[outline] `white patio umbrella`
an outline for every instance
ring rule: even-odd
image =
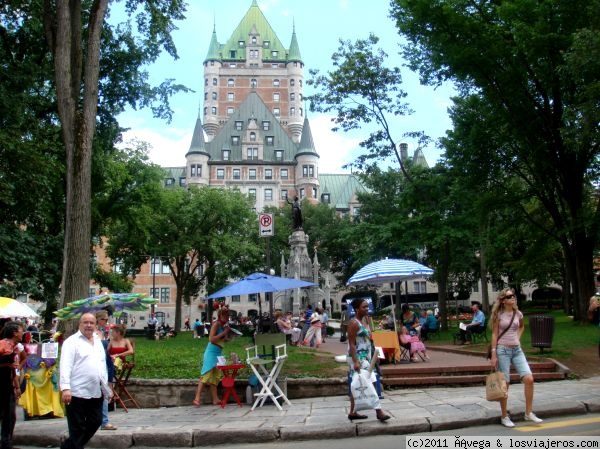
[[[0,297],[0,318],[35,318],[39,316],[34,310],[24,303],[11,298],[4,297]]]
[[[348,280],[347,285],[353,286],[358,285],[380,285],[385,283],[400,282],[430,276],[434,274],[432,269],[417,262],[404,259],[390,259],[386,258],[366,265],[360,269]],[[396,329],[395,304],[393,304],[392,311],[395,329]]]

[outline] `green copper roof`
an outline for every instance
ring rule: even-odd
[[[298,154],[305,153],[310,153],[317,154],[309,123],[308,119],[305,116],[302,132],[301,138],[299,146]]]
[[[259,43],[270,42],[267,49],[263,44],[263,60],[285,60],[287,54],[287,50],[283,45],[255,1],[253,1],[251,6],[229,39],[221,49],[221,54],[224,59],[231,60],[245,60],[246,57],[245,46],[249,45],[250,33],[259,33]],[[277,57],[271,57],[273,51],[277,51]],[[244,47],[240,47],[239,42],[244,41]],[[235,58],[231,57],[232,52],[235,52]]]
[[[425,157],[421,149],[419,147],[414,153],[412,161],[413,165],[425,168],[429,168],[429,166]]]
[[[300,56],[300,51],[296,36],[295,29],[295,25],[294,27],[294,31],[293,32],[287,59],[289,61],[302,61],[301,54]]]
[[[200,117],[198,117],[196,121],[191,143],[188,154],[193,153],[206,153],[205,144],[204,134],[202,124]]]
[[[213,140],[205,144],[206,150],[211,157],[211,162],[223,160],[222,149],[230,150],[230,161],[234,162],[244,160],[241,142],[246,133],[250,119],[255,119],[257,126],[257,140],[266,140],[267,135],[273,137],[273,145],[264,145],[264,151],[263,162],[275,161],[275,150],[283,150],[283,162],[293,162],[296,155],[297,147],[280,124],[278,118],[274,116],[256,92],[250,92],[237,110],[230,116],[228,121],[219,131]],[[240,136],[239,144],[233,145],[232,136]],[[262,127],[263,122],[269,122],[269,131],[264,131]],[[242,122],[242,130],[235,130],[236,122]]]
[[[337,210],[349,210],[349,205],[354,195],[360,193],[369,191],[360,183],[360,181],[357,176],[350,174],[320,174],[318,178],[321,193],[328,193],[330,196],[330,205]]]
[[[205,61],[214,60],[221,60],[221,47],[217,39],[216,29],[217,28],[213,27],[213,31],[208,53],[206,57]]]

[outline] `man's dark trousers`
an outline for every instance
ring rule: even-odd
[[[93,436],[100,427],[102,420],[102,409],[103,397],[87,399],[72,397],[71,403],[66,406],[66,412],[68,424],[69,436],[61,445],[61,449],[82,449],[85,445]]]

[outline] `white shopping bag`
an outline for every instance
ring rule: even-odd
[[[355,372],[353,375],[350,387],[352,395],[354,399],[355,407],[355,411],[371,409],[380,409],[380,403],[378,395],[374,386],[371,380],[371,373],[367,370],[361,370],[360,373]]]

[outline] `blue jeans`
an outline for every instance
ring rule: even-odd
[[[109,401],[105,398],[103,399],[102,408],[102,419],[101,426],[103,426],[103,427],[109,423],[108,410],[108,405]]]
[[[532,373],[525,356],[520,346],[510,347],[509,346],[497,345],[498,368],[504,375],[506,381],[510,384],[510,367],[511,363],[521,378]]]

